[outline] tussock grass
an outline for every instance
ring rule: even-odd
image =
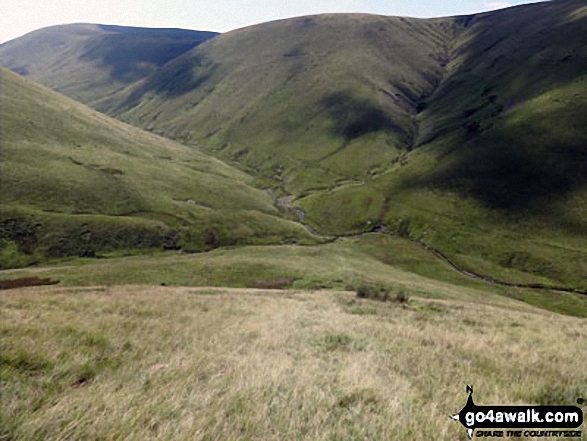
[[[465,404],[464,384],[474,384],[479,404],[572,404],[587,384],[587,373],[582,367],[587,331],[585,320],[555,315],[526,306],[516,309],[467,301],[414,298],[408,307],[359,299],[352,293],[215,289],[148,287],[67,288],[40,287],[0,293],[1,372],[2,388],[0,434],[15,439],[304,439],[332,439],[465,440],[464,428],[447,417]],[[373,309],[373,314],[355,315],[346,308],[351,303]]]
[[[357,297],[364,299],[369,299],[381,301],[385,302],[390,301],[400,303],[407,303],[409,300],[409,294],[406,293],[405,289],[400,289],[396,292],[392,294],[392,288],[384,286],[362,285],[357,289]]]

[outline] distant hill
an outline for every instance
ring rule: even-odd
[[[116,87],[92,86],[93,76],[81,75],[86,83],[75,83],[75,75],[55,66],[61,79],[89,96],[77,98],[125,122],[176,140],[197,152],[208,153],[244,171],[247,198],[236,197],[234,192],[213,193],[223,209],[254,207],[252,212],[268,214],[267,223],[235,220],[235,216],[215,215],[214,222],[222,227],[224,240],[217,231],[206,240],[212,244],[235,242],[234,236],[282,241],[284,237],[297,237],[300,226],[280,219],[267,193],[250,188],[272,189],[284,215],[293,204],[307,224],[324,235],[349,235],[372,231],[387,231],[433,247],[463,269],[514,283],[542,283],[587,288],[587,45],[587,10],[583,0],[557,0],[467,16],[425,20],[355,14],[319,15],[267,23],[222,34],[188,50],[133,82],[117,82]],[[150,176],[162,176],[151,168],[132,181],[141,187],[128,200],[149,200],[158,193],[166,203],[145,209],[140,203],[135,212],[159,213],[167,226],[177,223],[186,226],[221,207],[189,197],[192,181],[158,163],[181,203],[170,204],[168,192],[151,187]],[[52,125],[37,132],[38,137],[62,123],[63,114]],[[111,71],[93,63],[106,83]],[[202,221],[198,230],[191,238],[206,237]],[[83,65],[61,54],[68,67]],[[40,51],[39,59],[54,56],[52,51]],[[73,158],[77,162],[92,165],[98,161]],[[185,163],[173,160],[167,166],[175,168]],[[246,225],[245,231],[234,231],[234,225]],[[184,214],[198,208],[198,217]],[[116,166],[103,164],[109,170],[123,170]]]
[[[102,110],[145,128],[164,130],[166,135],[193,145],[199,144],[225,158],[235,160],[269,177],[283,173],[288,177],[288,188],[296,193],[386,169],[402,152],[413,147],[416,140],[413,118],[419,101],[433,92],[441,80],[448,57],[448,47],[455,25],[452,20],[422,20],[364,15],[341,15],[335,14],[278,21],[242,29],[219,36],[174,60],[157,72],[103,103]]]
[[[98,99],[108,95],[148,75],[167,62],[218,34],[211,32],[204,32],[176,29],[155,29],[89,24],[73,24],[50,27],[38,30],[16,39],[0,45],[0,66],[6,67],[77,100],[91,105]]]
[[[587,45],[587,9],[581,0],[559,0],[468,16],[427,20],[361,15],[322,15],[272,22],[224,34],[183,54],[150,76],[103,101],[100,108],[128,122],[200,148],[266,179],[265,184],[295,197],[294,203],[304,208],[307,221],[323,233],[346,234],[369,230],[379,225],[436,247],[467,268],[511,280],[567,281],[584,287],[587,274]]]
[[[146,249],[206,250],[221,245],[240,243],[268,243],[306,238],[308,234],[300,225],[281,219],[269,194],[250,186],[250,176],[200,152],[119,122],[5,69],[0,68],[0,267],[16,266],[49,258],[69,256],[94,256],[102,253]]]

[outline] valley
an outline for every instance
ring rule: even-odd
[[[322,14],[267,22],[224,33],[80,23],[43,28],[0,46],[0,440],[117,439],[331,439],[468,440],[465,429],[447,417],[466,404],[465,385],[474,384],[479,403],[573,405],[587,394],[584,364],[587,336],[587,11],[583,0],[552,0],[469,15],[424,19],[364,14]]]

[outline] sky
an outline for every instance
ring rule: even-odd
[[[0,44],[40,28],[59,24],[78,23],[94,23],[115,25],[166,28],[178,28],[224,32],[238,28],[277,19],[322,13],[355,12],[428,18],[433,17],[468,14],[534,2],[538,0],[85,0],[84,0],[0,0]]]

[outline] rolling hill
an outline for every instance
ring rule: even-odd
[[[6,67],[14,71],[86,104],[93,105],[98,100],[148,75],[167,62],[218,34],[211,32],[204,32],[176,29],[155,29],[89,24],[74,24],[55,26],[38,30],[9,42],[0,45],[0,66]]]
[[[419,20],[361,15],[325,15],[272,22],[224,34],[179,57],[151,76],[104,102],[102,109],[131,123],[149,129],[155,128],[188,144],[198,145],[227,159],[232,159],[268,177],[288,178],[288,189],[296,193],[306,189],[328,185],[341,180],[362,177],[375,170],[383,170],[404,151],[412,148],[415,138],[413,115],[417,99],[432,93],[441,79],[453,26],[452,20]]]
[[[123,89],[94,96],[94,107],[123,121],[176,140],[189,147],[220,158],[255,177],[250,183],[261,189],[272,188],[281,206],[298,206],[305,222],[324,235],[350,235],[376,230],[396,234],[438,250],[463,269],[511,283],[564,284],[585,290],[587,277],[587,163],[585,146],[587,119],[587,49],[582,43],[587,32],[587,11],[582,0],[558,0],[468,16],[424,20],[352,14],[319,15],[267,23],[222,34],[187,51]]]
[[[169,249],[204,250],[223,244],[245,242],[275,242],[288,238],[303,238],[309,236],[302,226],[279,218],[280,213],[267,193],[250,186],[250,176],[200,152],[119,122],[5,69],[0,69],[0,241],[0,265],[17,266],[47,258],[70,256],[93,256],[101,253],[138,249]]]
[[[585,288],[587,269],[586,215],[587,185],[586,133],[587,115],[587,49],[582,42],[587,32],[587,14],[583,1],[559,0],[469,16],[427,20],[361,15],[323,15],[272,22],[224,34],[180,56],[155,73],[102,102],[103,110],[125,121],[200,148],[265,179],[263,186],[272,186],[282,195],[291,195],[306,212],[305,220],[322,233],[342,235],[367,231],[382,223],[390,231],[424,242],[442,251],[464,268],[510,281],[567,283]]]

